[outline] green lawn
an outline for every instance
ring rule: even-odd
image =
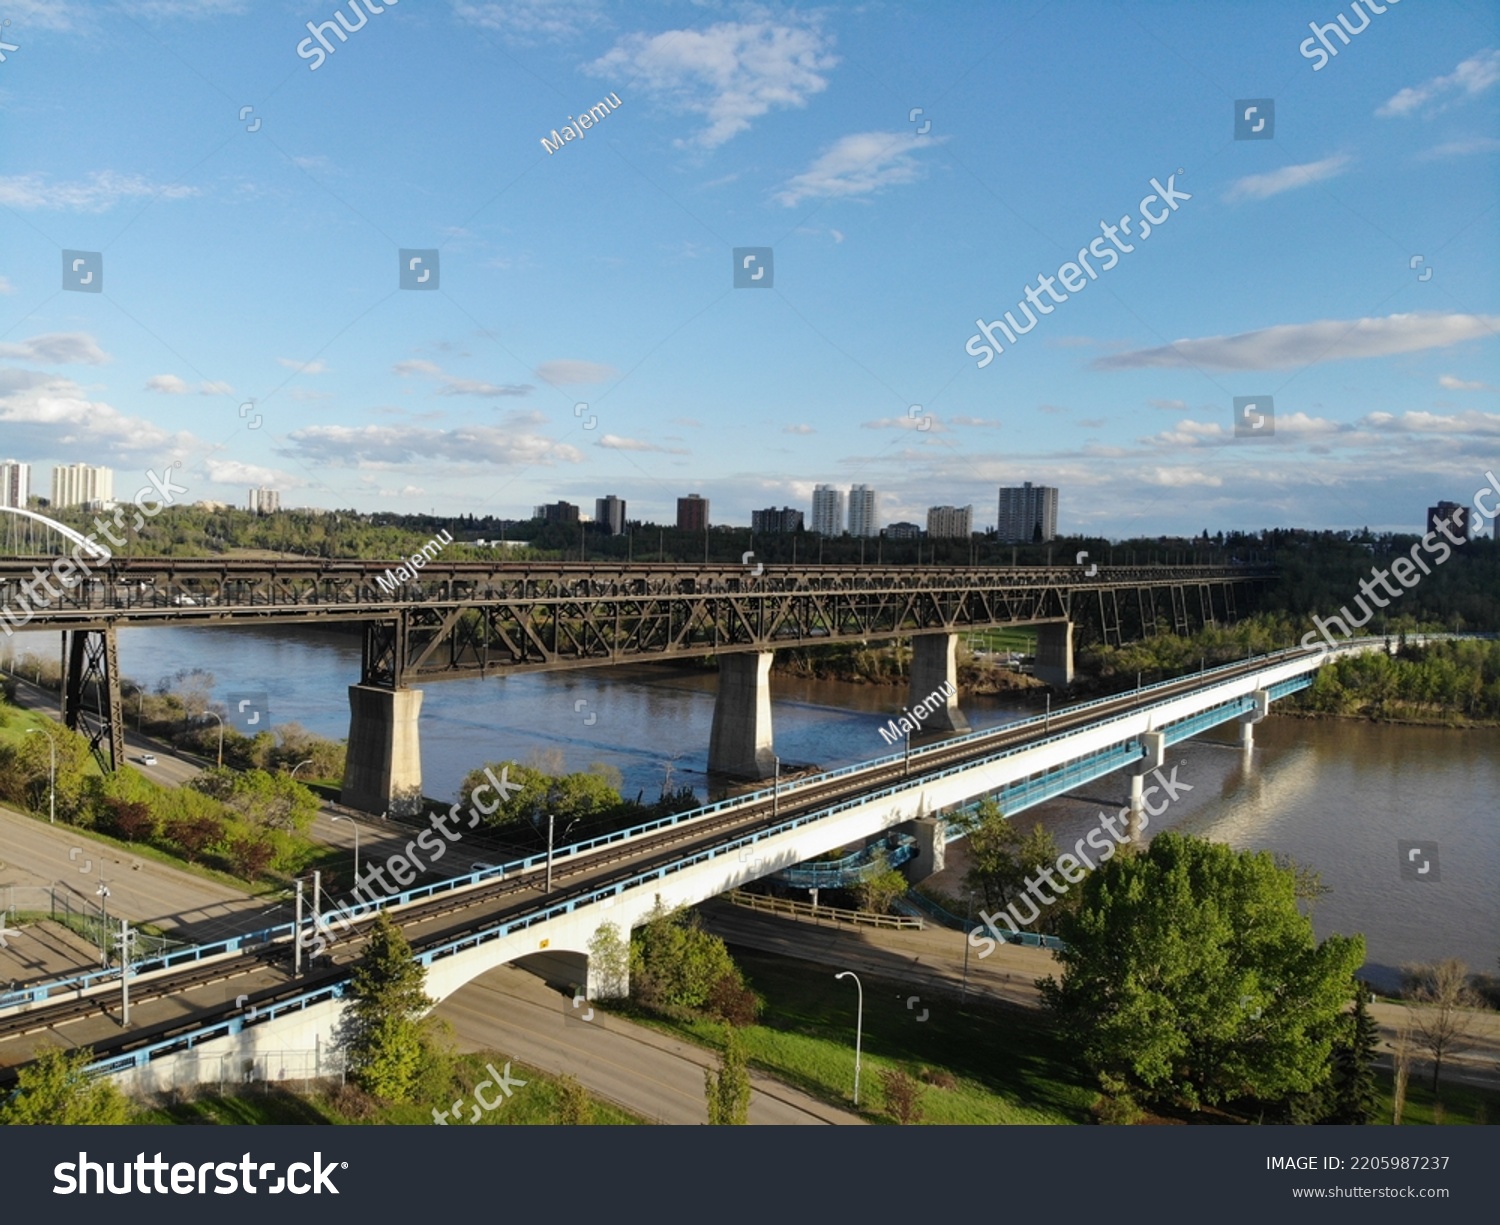
[[[960,640],[965,646],[984,651],[1012,651],[1030,655],[1035,653],[1037,632],[1035,628],[1025,628],[1003,627],[961,632]]]
[[[1466,1125],[1500,1124],[1500,1091],[1444,1082],[1441,1086],[1441,1104],[1436,1103],[1431,1090],[1430,1068],[1420,1063],[1409,1080],[1401,1125],[1431,1125],[1439,1121],[1445,1125]],[[1389,1070],[1377,1069],[1376,1075],[1380,1094],[1378,1119],[1380,1123],[1389,1124],[1392,1116],[1393,1098],[1393,1075]]]
[[[207,1092],[193,1098],[141,1111],[132,1121],[140,1124],[288,1125],[434,1125],[432,1101],[417,1105],[379,1105],[351,1090],[334,1089],[302,1095],[295,1080],[284,1087],[246,1087],[243,1091],[223,1094]],[[512,1088],[509,1097],[486,1086],[484,1097],[498,1103],[493,1110],[479,1112],[472,1125],[552,1125],[558,1123],[561,1091],[557,1080],[494,1051],[457,1056],[450,1084],[438,1093],[437,1109],[450,1111],[454,1101],[462,1101],[462,1125],[469,1125],[475,1106],[474,1088],[490,1078],[487,1065],[492,1063],[503,1076],[506,1063],[510,1062],[512,1082],[524,1081],[525,1085]],[[639,1125],[646,1121],[610,1103],[591,1097],[594,1125]],[[450,1118],[449,1126],[460,1122]]]
[[[882,1110],[880,1070],[900,1066],[918,1077],[953,1081],[952,1088],[929,1084],[921,1100],[924,1124],[1069,1124],[1089,1121],[1088,1108],[1097,1095],[1067,1064],[1066,1053],[1053,1035],[1022,1010],[936,999],[905,1005],[914,992],[898,983],[862,975],[865,995],[860,1110],[871,1122],[890,1122]],[[761,1023],[741,1031],[753,1065],[831,1104],[852,1109],[856,992],[852,980],[837,981],[826,967],[736,948],[734,953],[751,986],[767,1000]],[[720,1028],[709,1022],[668,1023],[651,1021],[704,1045],[717,1045]]]

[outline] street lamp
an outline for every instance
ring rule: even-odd
[[[546,867],[546,883],[545,892],[550,894],[552,883],[552,868],[554,841],[553,834],[554,830],[555,814],[548,813],[548,843]],[[563,836],[565,838],[572,827],[580,822],[581,818],[576,818],[565,828]]]
[[[223,740],[224,728],[222,719],[214,712],[210,711],[199,712],[199,717],[213,717],[217,721],[219,730],[218,751],[217,765],[222,768]]]
[[[331,822],[344,821],[351,824],[354,834],[354,877],[357,886],[359,875],[359,824],[352,818],[339,815],[332,815]]]
[[[100,944],[103,969],[108,967],[108,930],[109,920],[107,908],[107,902],[111,894],[103,878],[103,868],[101,864],[101,880],[95,894],[101,899],[102,921]]]
[[[49,795],[49,824],[55,824],[55,788],[56,766],[56,749],[54,736],[44,729],[33,728],[28,730],[26,734],[42,734],[48,738],[50,754]]]
[[[858,1100],[861,1058],[862,1018],[862,985],[857,975],[851,971],[845,971],[835,975],[836,980],[848,977],[854,979],[858,992],[858,1002],[856,1036],[856,1054],[854,1088],[854,1105],[858,1107]]]
[[[308,759],[297,764],[291,772],[290,778],[294,781],[298,770],[309,764],[313,764],[314,759]]]

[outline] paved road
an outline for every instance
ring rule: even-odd
[[[591,1092],[658,1123],[707,1124],[703,1069],[718,1066],[713,1053],[594,1009],[591,1021],[580,1020],[588,1012],[570,1008],[570,999],[525,969],[506,965],[479,977],[440,1005],[435,1014],[452,1022],[459,1045],[465,1050],[496,1049],[552,1074],[571,1074]],[[760,1073],[752,1072],[751,1124],[859,1124],[863,1121],[852,1113],[832,1107]]]

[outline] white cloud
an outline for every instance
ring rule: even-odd
[[[653,452],[682,455],[691,454],[686,449],[668,448],[636,439],[609,434],[605,434],[594,445],[606,449],[635,452]]]
[[[1465,381],[1450,375],[1441,375],[1438,380],[1439,386],[1447,390],[1466,391],[1477,391],[1494,392],[1495,388],[1481,381]]]
[[[6,277],[0,275],[0,295],[10,295],[16,292],[15,288]]]
[[[921,168],[912,156],[915,151],[937,143],[938,138],[906,132],[875,131],[844,136],[823,151],[807,170],[788,181],[774,198],[789,208],[808,198],[829,198],[866,195],[888,186],[912,182],[921,176]]]
[[[604,384],[617,377],[619,372],[612,366],[580,360],[563,359],[541,363],[535,370],[536,377],[552,385],[562,386]]]
[[[934,414],[920,414],[914,417],[910,416],[878,419],[861,423],[863,429],[881,430],[886,429],[909,430],[925,433],[937,433],[946,432],[946,428]]]
[[[300,485],[304,483],[276,470],[237,461],[225,461],[208,459],[205,466],[209,480],[214,483],[241,486],[272,486],[282,488]]]
[[[1418,313],[1352,320],[1327,320],[1304,324],[1281,325],[1230,336],[1178,340],[1168,345],[1095,359],[1091,366],[1098,370],[1120,370],[1153,367],[1202,367],[1219,369],[1266,370],[1331,361],[1384,356],[1452,345],[1466,340],[1493,336],[1500,325],[1500,316]]]
[[[526,43],[545,40],[558,41],[570,38],[604,23],[605,17],[598,0],[507,0],[503,2],[475,3],[468,0],[453,0],[455,18],[478,27],[496,31],[512,41]]]
[[[0,178],[0,204],[20,209],[46,209],[88,212],[104,212],[123,200],[150,197],[172,200],[199,195],[197,188],[176,184],[155,185],[141,176],[104,171],[93,173],[87,181],[51,183],[44,175],[33,173]]]
[[[958,415],[948,418],[953,425],[977,428],[1002,428],[1002,421],[962,415]]]
[[[828,52],[832,41],[811,22],[796,27],[763,20],[749,23],[723,22],[703,30],[679,29],[652,36],[639,33],[625,36],[610,51],[585,68],[590,75],[610,81],[622,78],[675,112],[705,116],[708,125],[689,141],[676,142],[711,149],[724,144],[773,108],[804,107],[808,98],[828,87],[824,74],[839,62]]]
[[[1185,401],[1178,399],[1162,399],[1154,398],[1148,400],[1148,404],[1155,408],[1173,411],[1184,411],[1188,408]]]
[[[298,371],[303,374],[314,375],[325,373],[328,369],[327,363],[319,358],[304,362],[294,359],[290,359],[277,357],[276,362],[286,368]]]
[[[437,379],[440,385],[436,393],[445,396],[470,395],[488,398],[524,396],[536,389],[531,385],[499,385],[480,380],[449,375],[433,362],[413,359],[395,363],[392,371],[403,377],[412,374],[425,374]]]
[[[789,425],[784,427],[782,431],[783,433],[795,435],[810,435],[816,433],[815,428],[808,424],[802,423]]]
[[[103,365],[111,360],[90,334],[81,333],[51,333],[37,336],[18,344],[0,343],[0,357],[46,365]]]
[[[1476,137],[1457,140],[1448,141],[1418,155],[1421,160],[1429,160],[1463,156],[1500,150],[1500,139],[1489,137]]]
[[[144,418],[127,416],[107,403],[92,399],[71,379],[13,368],[0,371],[0,427],[8,442],[24,435],[34,440],[34,447],[87,447],[90,455],[109,447],[118,452],[147,452],[159,457],[180,453],[184,436],[170,434]]]
[[[416,464],[429,460],[449,461],[452,465],[507,466],[582,461],[582,454],[574,447],[538,435],[500,427],[472,426],[441,430],[404,426],[365,425],[356,427],[329,425],[296,430],[288,436],[299,456],[312,462],[344,467],[368,467]]]
[[[1352,158],[1342,154],[1326,158],[1320,161],[1285,167],[1275,171],[1246,176],[1234,182],[1223,198],[1226,203],[1244,199],[1263,199],[1291,190],[1336,177],[1344,172],[1352,163]]]
[[[1451,75],[1435,77],[1417,86],[1402,89],[1378,108],[1375,113],[1378,117],[1404,117],[1446,97],[1448,101],[1430,109],[1430,114],[1483,93],[1500,81],[1500,51],[1486,49],[1460,63]]]
[[[1449,416],[1420,411],[1410,411],[1397,415],[1382,412],[1372,413],[1361,419],[1360,425],[1376,431],[1407,434],[1436,434],[1484,436],[1489,437],[1500,436],[1500,414],[1468,410]]]
[[[188,384],[178,376],[167,374],[150,377],[145,384],[145,390],[156,393],[173,395],[187,394],[190,389]]]

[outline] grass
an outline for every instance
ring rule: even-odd
[[[1036,643],[1036,629],[1004,627],[970,631],[964,630],[959,639],[967,647],[972,640],[974,648],[986,651],[1010,651],[1031,655],[1035,653]]]
[[[1409,1080],[1401,1125],[1471,1125],[1500,1124],[1500,1091],[1452,1082],[1441,1083],[1441,1103],[1432,1095],[1430,1075],[1423,1075],[1423,1068],[1417,1067]],[[1390,1124],[1393,1107],[1393,1073],[1387,1069],[1376,1069],[1379,1098],[1378,1122]]]
[[[1095,1094],[1070,1067],[1059,1040],[1023,1011],[971,1001],[961,1007],[954,1001],[931,999],[905,1007],[913,992],[899,983],[863,975],[864,1001],[860,1113],[873,1122],[890,1121],[882,1111],[880,1070],[899,1067],[917,1076],[951,1082],[951,1088],[929,1084],[921,1098],[924,1124],[1069,1124],[1086,1122]],[[832,1105],[852,1110],[856,994],[851,981],[835,982],[828,968],[743,949],[733,951],[751,986],[767,1000],[761,1023],[741,1030],[751,1064]],[[718,1046],[721,1029],[715,1022],[637,1018],[706,1046]]]
[[[164,1125],[434,1125],[433,1102],[398,1105],[378,1102],[351,1086],[324,1083],[304,1094],[281,1086],[247,1087],[239,1091],[192,1093],[144,1108],[132,1119],[132,1123]],[[450,1109],[455,1101],[463,1102],[461,1125],[553,1125],[559,1122],[563,1093],[558,1079],[492,1051],[456,1056],[445,1086],[427,1092],[441,1111]],[[470,1124],[470,1116],[476,1111],[474,1089],[491,1078],[486,1066],[493,1063],[502,1076],[509,1062],[512,1087],[509,1097],[486,1085],[484,1097],[497,1103],[493,1110],[481,1110]],[[611,1103],[590,1096],[594,1125],[640,1125],[647,1121]]]

